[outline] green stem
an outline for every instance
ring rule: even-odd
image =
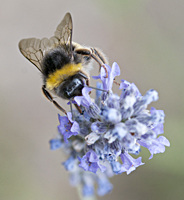
[[[83,196],[82,193],[81,185],[78,185],[77,188],[78,193],[79,197],[80,200],[97,200],[97,197],[96,199],[95,194],[94,196],[86,197]]]

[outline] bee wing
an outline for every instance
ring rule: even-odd
[[[58,26],[55,32],[54,36],[49,39],[48,38],[38,39],[34,38],[24,39],[19,42],[19,48],[22,54],[31,62],[42,72],[41,63],[43,57],[47,51],[59,45],[62,45],[70,57],[72,54],[72,19],[70,13],[67,13],[61,22]]]
[[[61,22],[58,26],[54,34],[57,39],[58,37],[59,43],[59,44],[63,46],[70,57],[72,53],[72,31],[73,27],[72,22],[72,18],[70,13],[66,13],[66,14]]]
[[[31,62],[42,72],[41,63],[41,62],[46,51],[53,48],[53,47],[58,45],[59,43],[58,39],[54,36],[49,39],[48,38],[44,38],[40,40],[41,39],[32,38],[24,39],[19,42],[19,48],[22,54]]]

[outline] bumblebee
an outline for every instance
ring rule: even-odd
[[[94,59],[101,67],[103,66],[106,71],[105,65],[107,61],[103,53],[99,50],[95,48],[82,46],[72,41],[72,37],[73,27],[71,14],[67,13],[64,17],[60,24],[58,25],[53,37],[49,38],[38,39],[34,38],[22,39],[19,43],[19,48],[21,52],[29,61],[35,65],[42,74],[43,80],[42,92],[47,99],[51,102],[59,109],[66,114],[66,112],[53,98],[50,92],[57,96],[71,101],[74,97],[82,95],[82,90],[84,87],[84,80],[89,87],[89,80],[90,78],[89,73],[92,68],[92,60]]]

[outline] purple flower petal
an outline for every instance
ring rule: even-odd
[[[92,78],[96,80],[101,78],[101,75],[97,75],[99,76],[92,76]]]
[[[82,92],[83,96],[78,96],[74,97],[74,99],[79,106],[81,105],[88,108],[92,103],[91,99],[89,95],[89,92],[93,89],[86,87],[85,86],[82,90]]]
[[[99,168],[102,172],[105,171],[106,167],[102,165],[99,164],[99,160],[96,154],[93,150],[90,150],[90,151],[85,154],[87,155],[85,155],[81,158],[78,157],[78,158],[80,162],[79,167],[83,168],[86,171],[92,171],[90,172],[96,173],[98,169]]]
[[[106,103],[107,107],[112,108],[114,108],[118,110],[120,109],[120,99],[118,95],[112,94],[110,96],[109,94],[108,100],[107,98]]]
[[[132,165],[132,161],[131,163],[130,159],[128,159],[128,158],[125,153],[125,155],[123,154],[121,154],[120,156],[123,163],[122,168],[126,171],[130,169]]]
[[[120,156],[122,160],[122,163],[124,160],[125,164],[123,162],[122,169],[123,172],[126,171],[127,175],[131,173],[133,171],[138,167],[144,164],[141,160],[142,158],[140,157],[136,159],[135,159],[129,155],[129,154],[125,152],[126,153],[121,154]]]
[[[77,122],[75,122],[72,124],[73,119],[72,121],[72,119],[71,112],[69,112],[67,114],[68,118],[65,116],[63,117],[59,115],[58,114],[60,125],[58,126],[58,130],[63,136],[65,143],[68,143],[68,137],[69,139],[72,135],[76,135],[78,134],[80,129],[79,130],[79,126]]]
[[[148,132],[148,127],[145,125],[141,123],[137,120],[135,118],[133,119],[127,120],[125,123],[126,126],[129,132],[134,134],[135,137],[141,137],[139,136],[143,135]]]
[[[163,136],[161,136],[157,138],[157,141],[161,143],[159,144],[162,144],[169,147],[170,145],[170,141],[169,143],[168,139]]]
[[[93,132],[89,134],[85,137],[85,138],[87,145],[90,145],[95,143],[100,137],[100,136]]]
[[[102,91],[98,90],[96,90],[96,98],[100,98],[100,97],[102,93]],[[102,84],[99,82],[98,83],[97,81],[96,86],[98,89],[103,89]]]
[[[151,155],[149,159],[152,159],[153,155],[154,154],[161,153],[165,152],[165,146],[170,146],[170,144],[168,140],[163,136],[161,136],[158,138],[153,140],[151,144],[149,144],[151,143],[144,140],[141,140],[140,139],[139,144],[145,147],[150,151]]]
[[[83,158],[78,157],[78,159],[80,162],[79,167],[83,168],[86,172],[87,171],[89,167],[88,163],[86,162],[87,160],[86,155],[84,155]]]
[[[157,101],[158,99],[158,93],[154,90],[153,89],[149,90],[144,96],[139,97],[133,107],[134,109],[134,116],[138,115],[141,111],[146,109],[148,105],[149,104],[153,101]]]
[[[71,122],[75,122],[72,120],[72,113],[71,112],[67,112],[67,116],[69,121]]]
[[[50,149],[52,150],[56,150],[62,147],[62,144],[61,139],[52,139],[49,141],[50,145]]]
[[[84,184],[83,189],[82,187],[82,192],[83,196],[87,197],[95,195],[94,194],[94,187],[95,186],[91,185]]]
[[[104,109],[103,112],[103,118],[105,122],[107,122],[115,124],[120,122],[121,120],[121,114],[118,110],[113,108],[108,108],[110,109]]]
[[[82,101],[84,97],[82,96],[78,96],[74,97],[75,100],[78,105],[80,106]]]
[[[157,135],[165,133],[164,132],[163,124],[161,123],[160,122],[157,126],[152,129],[156,134]]]
[[[90,103],[92,104],[88,106],[90,107],[86,108],[87,112],[89,115],[91,117],[95,119],[99,119],[100,117],[100,113],[101,111],[97,104],[93,103]]]
[[[91,163],[88,168],[88,171],[90,171],[96,174],[97,171],[99,167],[99,165],[95,162],[96,163]]]
[[[112,66],[112,69],[110,74],[109,83],[109,89],[112,89],[112,85],[115,77],[120,75],[120,69],[117,63],[115,61]]]
[[[94,162],[98,162],[99,160],[95,152],[93,151],[91,151],[86,154],[89,158],[89,161],[93,163]]]
[[[99,163],[99,167],[101,171],[102,172],[106,171],[106,167],[100,164]]]
[[[87,101],[91,103],[91,99],[89,95],[89,93],[92,89],[93,88],[85,87],[82,89],[82,93],[84,97],[85,97]]]
[[[117,139],[121,141],[126,135],[128,132],[127,128],[124,123],[117,123],[111,131],[110,130],[108,131],[104,134],[104,138],[108,139],[108,142],[111,143],[115,141]]]
[[[75,162],[76,162],[73,156],[71,156],[71,157],[66,160],[66,161],[62,163],[67,171],[72,171],[73,170],[75,166]]]
[[[150,110],[150,111],[152,118],[152,123],[154,127],[158,125],[156,124],[162,123],[163,124],[164,123],[164,119],[165,115],[163,110],[156,110],[156,109],[152,107]]]
[[[129,82],[123,79],[122,78],[121,83],[119,89],[125,89],[131,84]]]
[[[91,130],[96,133],[98,134],[103,133],[105,133],[107,130],[107,124],[103,122],[97,121],[91,124]]]
[[[106,194],[111,192],[113,187],[113,186],[106,177],[102,177],[100,176],[97,181],[98,181],[98,188],[97,192],[99,196],[104,196]]]
[[[115,77],[120,75],[120,69],[117,63],[113,63],[112,68],[111,70],[111,67],[105,64],[106,69],[107,69],[108,76],[106,79],[107,73],[106,75],[106,70],[102,67],[101,66],[101,71],[99,76],[93,76],[94,79],[99,79],[99,77],[102,81],[103,85],[103,89],[107,91],[111,90],[112,88],[113,81]]]
[[[119,173],[121,170],[121,164],[119,162],[113,161],[112,160],[111,165],[112,169],[115,174],[119,174]]]
[[[75,132],[79,133],[80,129],[79,124],[75,121],[72,126],[70,130],[72,130],[70,131],[74,133]]]

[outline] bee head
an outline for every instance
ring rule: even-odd
[[[76,96],[81,96],[82,94],[82,90],[84,86],[83,78],[78,74],[75,75],[69,78],[60,85],[57,87],[56,92],[57,95],[65,99],[71,99]]]

